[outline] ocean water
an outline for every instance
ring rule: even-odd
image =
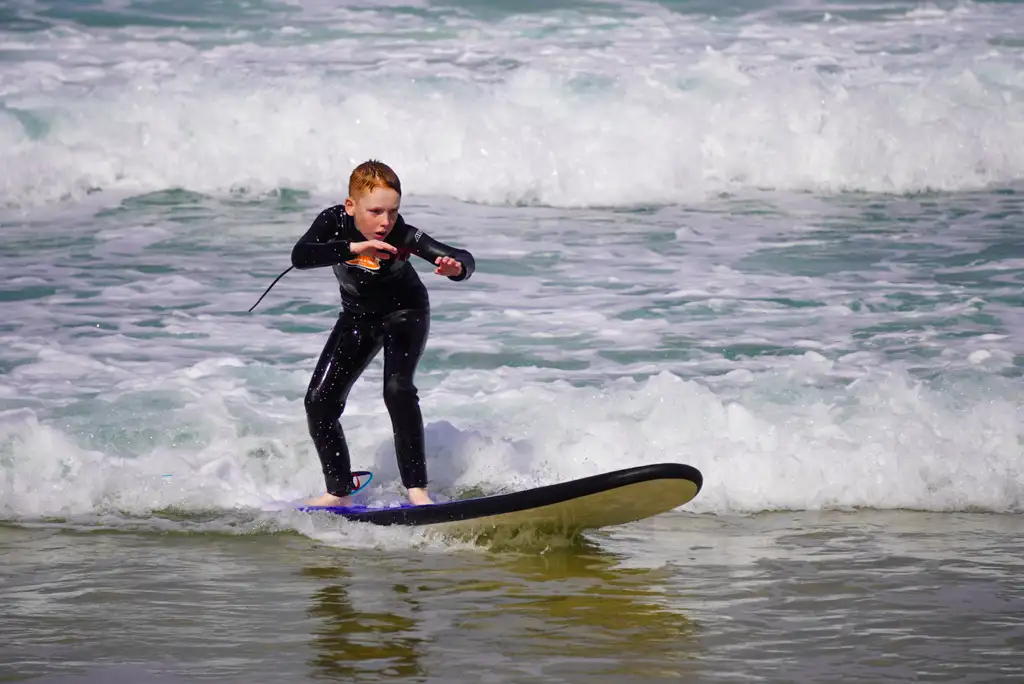
[[[448,681],[1017,681],[1024,673],[1024,441],[1024,5],[1018,2],[636,2],[630,1],[270,2],[8,0],[0,5],[0,639],[0,681]],[[330,270],[291,272],[250,312],[318,211],[344,199],[350,168],[371,156],[392,164],[404,182],[403,216],[438,239],[473,251],[479,268],[471,280],[453,284],[417,262],[434,306],[431,335],[417,378],[425,421],[431,492],[440,499],[521,489],[641,464],[680,461],[701,469],[705,487],[690,504],[661,517],[571,540],[537,540],[518,548],[493,548],[283,511],[279,503],[318,493],[323,481],[302,414],[306,383],[340,306]],[[367,496],[383,502],[401,496],[377,359],[355,386],[343,419],[356,467],[376,472]]]

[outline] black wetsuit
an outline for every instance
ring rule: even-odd
[[[351,492],[352,486],[350,455],[339,419],[354,382],[383,346],[384,350],[384,400],[392,422],[399,472],[406,488],[427,486],[423,424],[413,377],[429,332],[429,297],[420,277],[408,260],[410,255],[419,256],[433,264],[438,257],[448,256],[462,263],[462,273],[448,278],[457,281],[468,279],[476,267],[470,252],[447,246],[405,222],[401,215],[384,241],[398,248],[398,253],[381,260],[364,255],[356,256],[349,248],[350,243],[366,240],[341,204],[322,211],[292,249],[292,264],[297,270],[331,266],[339,282],[343,308],[316,365],[305,398],[306,421],[323,467],[327,492],[341,497]]]

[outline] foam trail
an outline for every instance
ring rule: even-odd
[[[318,82],[282,85],[255,82],[243,87],[196,82],[193,92],[168,102],[168,92],[111,94],[78,102],[75,113],[54,112],[46,137],[33,141],[15,132],[10,113],[0,131],[8,170],[0,180],[6,203],[21,206],[78,198],[96,189],[136,193],[176,186],[209,193],[294,187],[324,192],[340,191],[345,169],[371,154],[393,160],[417,192],[485,202],[535,202],[565,206],[682,202],[721,192],[757,188],[789,190],[904,192],[976,188],[1024,177],[1024,104],[1002,102],[999,93],[980,90],[969,108],[948,101],[959,77],[939,78],[927,85],[823,90],[810,77],[779,73],[729,93],[670,91],[656,85],[633,85],[625,91],[576,96],[560,77],[534,71],[463,96],[407,86],[399,96],[344,95],[345,86]],[[402,111],[405,102],[418,102],[415,113]],[[776,95],[785,81],[789,97]]]
[[[806,380],[809,364],[795,364],[787,376],[773,373],[716,390],[665,372],[642,382],[620,380],[600,389],[576,388],[564,383],[536,384],[508,378],[506,386],[490,392],[486,416],[464,417],[466,389],[495,380],[486,374],[460,373],[457,392],[442,383],[424,399],[434,413],[450,417],[427,421],[428,456],[433,489],[450,497],[471,488],[494,492],[548,484],[628,466],[667,461],[690,463],[706,474],[706,488],[688,510],[719,513],[847,508],[1020,511],[1024,502],[1019,428],[1023,406],[1008,390],[1001,400],[982,394],[958,404],[896,372],[867,377],[842,390],[803,390],[790,404],[765,403],[760,397],[798,388]],[[166,443],[128,459],[77,446],[76,439],[38,421],[31,411],[21,410],[3,415],[0,442],[7,445],[0,482],[6,517],[31,518],[53,515],[85,515],[97,510],[114,510],[138,516],[169,506],[195,510],[241,507],[264,510],[315,492],[321,486],[318,466],[297,419],[283,424],[270,437],[245,436],[241,417],[207,413],[209,437],[204,447],[180,449]],[[400,495],[386,415],[373,398],[355,397],[355,417],[348,420],[354,452],[374,456],[364,465],[378,473],[368,492],[382,502]]]

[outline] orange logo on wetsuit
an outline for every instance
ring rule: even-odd
[[[379,271],[381,267],[379,259],[368,255],[360,255],[345,262],[346,264],[356,266],[368,271]]]

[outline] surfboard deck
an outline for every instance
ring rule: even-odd
[[[431,530],[454,536],[475,535],[489,531],[528,528],[543,532],[568,533],[629,523],[666,512],[689,502],[698,494],[703,484],[702,473],[692,466],[676,463],[662,463],[623,469],[521,491],[417,506],[409,504],[386,507],[371,507],[356,505],[346,507],[302,506],[298,510],[309,512],[324,511],[354,521],[383,525],[428,526]]]

